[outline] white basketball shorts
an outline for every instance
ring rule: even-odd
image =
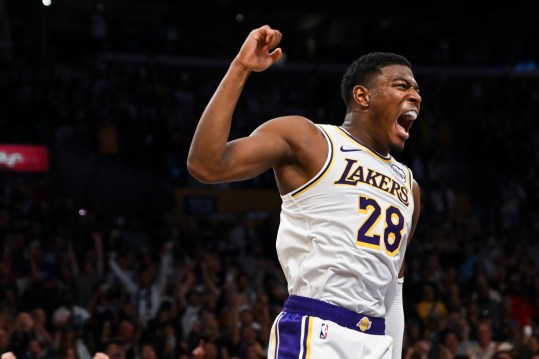
[[[393,338],[385,334],[385,322],[383,318],[376,318],[351,311],[347,309],[314,299],[292,295],[286,301],[282,311],[275,320],[272,327],[268,351],[268,359],[391,359],[392,353]]]

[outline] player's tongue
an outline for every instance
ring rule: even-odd
[[[399,136],[405,140],[407,140],[409,138],[409,134],[405,128],[398,122],[396,124]]]

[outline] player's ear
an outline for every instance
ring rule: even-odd
[[[368,108],[370,99],[370,94],[369,90],[365,87],[361,85],[356,85],[353,89],[353,96],[354,101],[364,108]]]

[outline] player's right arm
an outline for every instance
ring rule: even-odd
[[[249,75],[253,72],[259,72],[265,70],[281,58],[282,50],[277,47],[282,37],[279,31],[265,25],[252,31],[248,36],[206,107],[197,126],[189,151],[187,163],[189,171],[194,177],[203,182],[214,183],[241,180],[251,178],[270,168],[290,152],[290,145],[283,135],[287,132],[283,126],[284,121],[271,121],[253,132],[250,136],[229,142],[230,127],[234,111]]]

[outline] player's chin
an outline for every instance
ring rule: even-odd
[[[405,146],[405,141],[401,139],[393,141],[392,142],[390,146],[390,151],[395,154],[400,154],[403,150]]]

